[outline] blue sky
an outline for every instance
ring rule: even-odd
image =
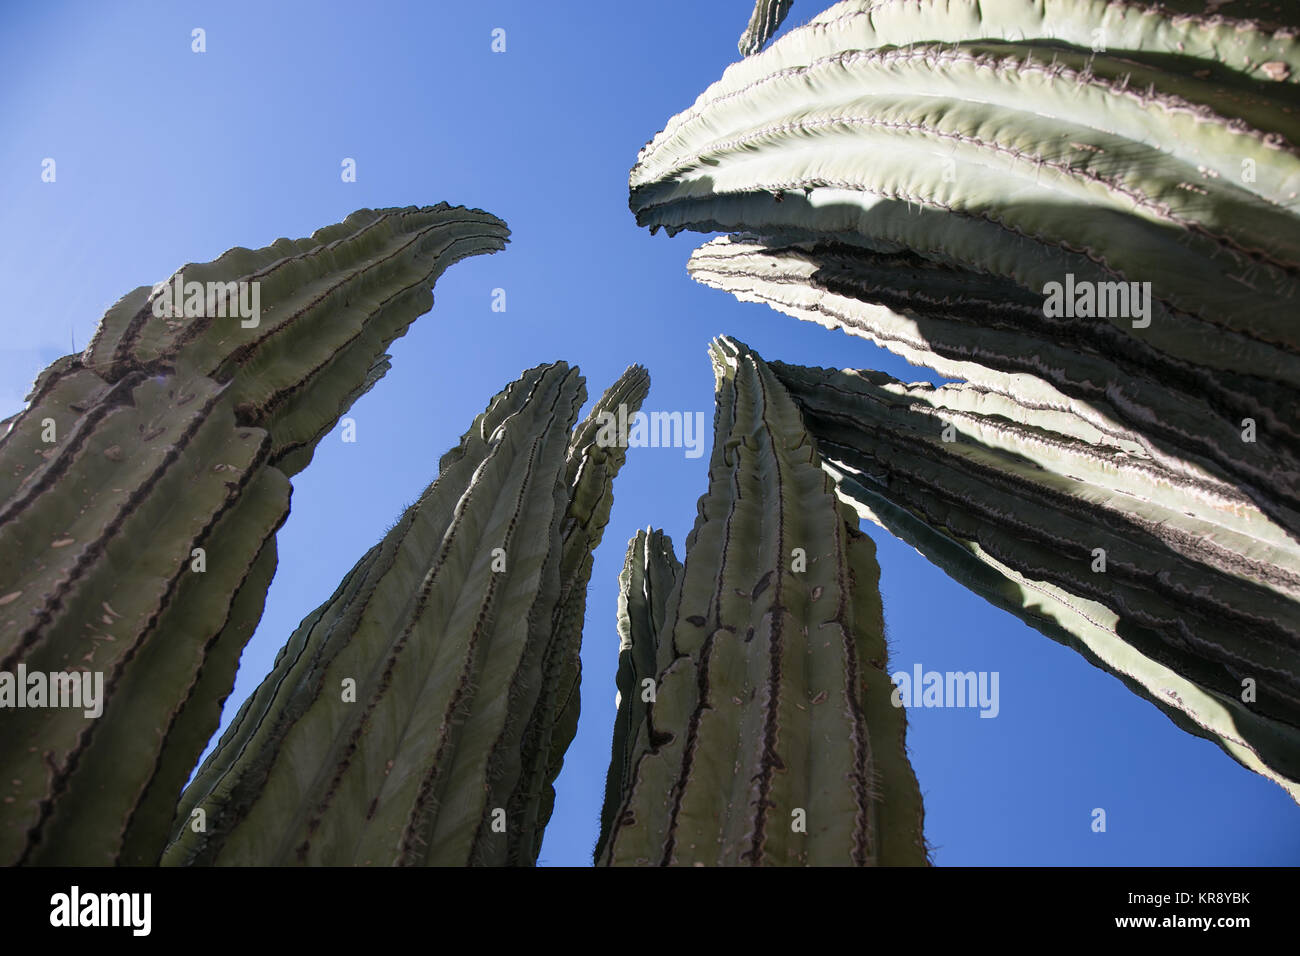
[[[712,378],[705,346],[716,333],[733,334],[767,357],[805,364],[878,368],[910,381],[931,377],[874,346],[699,286],[686,276],[684,261],[704,236],[654,237],[637,228],[627,208],[627,174],[639,147],[733,62],[750,0],[663,0],[652,9],[593,2],[234,3],[6,4],[0,15],[0,218],[0,278],[8,303],[0,323],[0,418],[17,410],[36,371],[89,338],[100,316],[121,294],[227,250],[306,234],[359,208],[449,202],[485,208],[508,221],[514,240],[504,253],[460,262],[438,282],[434,308],[391,348],[393,369],[354,409],[356,443],[329,436],[295,484],[292,513],[279,538],[280,563],[260,628],[246,650],[226,719],[264,676],[283,641],[435,475],[437,461],[497,390],[527,367],[559,358],[582,366],[592,400],[632,361],[648,365],[653,382],[646,409],[712,412]],[[1080,657],[977,598],[888,534],[868,524],[878,549],[893,668],[999,672],[1000,714],[983,720],[975,710],[912,710],[908,740],[926,802],[927,833],[938,864],[1300,864],[1300,811],[1278,787],[1240,767],[1212,744],[1179,731],[1166,717]],[[590,587],[583,659],[582,718],[562,774],[542,865],[586,865],[595,839],[614,710],[616,580],[628,538],[647,523],[669,531],[680,553],[706,483],[707,456],[689,460],[680,449],[631,449]],[[818,12],[822,5],[796,0],[793,24]],[[343,158],[357,160],[357,182],[340,181]],[[194,27],[206,30],[207,53],[190,51]],[[492,29],[506,30],[506,53],[490,51]],[[507,312],[490,311],[495,287],[507,290]],[[42,159],[56,160],[56,182],[41,183]],[[1107,810],[1106,833],[1090,829],[1096,807]]]

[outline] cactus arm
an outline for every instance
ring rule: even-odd
[[[980,283],[979,278],[904,255],[876,255],[838,247],[778,247],[720,239],[698,249],[687,266],[696,280],[801,318],[865,337],[910,361],[1039,408],[1062,408],[1071,413],[1052,423],[1055,429],[1075,420],[1157,460],[1166,467],[1214,484],[1237,483],[1283,527],[1300,527],[1300,433],[1285,412],[1300,381],[1280,381],[1204,366],[1124,338],[1106,325],[1081,327],[1079,321],[1046,318],[1025,291],[1009,284]],[[1251,417],[1268,437],[1254,446],[1241,442],[1241,420]],[[1278,353],[1269,373],[1300,374],[1297,365]],[[1221,361],[1241,355],[1235,348],[1218,354]]]
[[[0,669],[59,671],[77,667],[103,673],[106,698],[100,719],[69,710],[6,712],[0,758],[16,772],[0,816],[0,861],[66,863],[147,862],[165,840],[179,786],[217,724],[221,700],[231,691],[239,650],[251,633],[275,556],[270,539],[288,512],[290,474],[308,463],[313,448],[355,397],[373,385],[387,367],[384,349],[430,301],[427,287],[453,260],[502,247],[508,232],[500,219],[447,205],[422,209],[364,211],[305,240],[282,240],[263,250],[235,249],[212,264],[185,267],[189,281],[267,281],[260,298],[264,322],[245,328],[237,316],[154,316],[148,286],[132,291],[109,310],[85,353],[58,360],[37,378],[26,409],[9,419],[0,448],[0,610]],[[128,759],[113,760],[122,739],[134,740]],[[115,781],[113,797],[97,797],[107,775]],[[196,547],[206,552],[206,571],[192,564]],[[308,286],[320,293],[309,302],[299,294]],[[51,419],[58,438],[43,438]]]
[[[691,264],[700,279],[853,332],[939,370],[1068,406],[1097,426],[1136,441],[1171,467],[1238,484],[1274,520],[1295,534],[1300,524],[1300,431],[1288,413],[1300,388],[1300,339],[1291,318],[1300,295],[1300,149],[1296,81],[1289,64],[1300,49],[1295,25],[1209,15],[1181,4],[1145,6],[1076,0],[917,2],[844,2],[731,68],[641,151],[630,177],[630,204],[643,226],[742,233],[741,243],[712,242]],[[1101,315],[1046,315],[1049,288],[1072,282],[1151,296],[1145,306],[1114,304]],[[1267,431],[1266,441],[1242,442],[1250,427]],[[1267,6],[1238,7],[1266,17]]]
[[[532,370],[489,407],[444,462],[444,470],[382,542],[354,570],[329,604],[306,620],[255,697],[255,705],[227,733],[182,804],[205,807],[211,825],[205,835],[182,827],[163,862],[395,863],[424,859],[468,861],[500,784],[483,785],[508,724],[507,697],[519,695],[515,669],[539,653],[549,629],[549,610],[539,615],[534,603],[558,595],[559,576],[552,543],[558,529],[559,476],[582,381],[561,364]],[[355,703],[344,701],[339,689],[348,676],[356,683]],[[495,547],[506,560],[504,572],[492,572]],[[479,785],[462,785],[465,774],[477,774]],[[295,669],[319,677],[290,679]]]
[[[601,829],[593,855],[596,862],[601,859],[616,815],[624,798],[634,761],[633,752],[650,710],[643,683],[656,677],[656,637],[665,619],[667,602],[681,570],[670,538],[661,531],[647,529],[637,533],[630,542],[619,580],[617,627],[620,643],[616,680],[618,699],[610,765],[601,815]],[[641,742],[643,747],[649,747],[647,736]]]
[[[1156,148],[1019,109],[913,95],[883,96],[872,91],[853,101],[802,111],[784,105],[749,118],[744,133],[717,141],[710,130],[640,162],[633,172],[631,203],[640,224],[708,229],[705,221],[723,219],[739,196],[762,194],[770,208],[785,204],[785,196],[833,189],[835,201],[857,207],[864,218],[881,202],[896,202],[942,214],[933,224],[959,219],[987,224],[1005,235],[1087,259],[1120,281],[1150,281],[1154,298],[1168,307],[1277,343],[1295,345],[1295,334],[1276,302],[1292,295],[1300,259],[1300,234],[1294,214],[1269,205],[1235,185],[1208,177]],[[745,222],[745,228],[768,231],[777,225],[760,205]],[[813,229],[823,228],[818,213],[806,203],[792,206]],[[1269,222],[1267,245],[1252,228],[1255,222]],[[1300,184],[1299,160],[1291,165]]]
[[[601,540],[613,503],[613,482],[626,459],[626,449],[617,444],[604,445],[599,436],[607,415],[618,416],[620,405],[628,418],[638,411],[649,390],[649,374],[642,366],[632,365],[606,391],[575,430],[567,452],[564,481],[570,498],[562,529],[561,596],[555,610],[555,636],[544,663],[538,701],[529,724],[530,734],[523,747],[524,778],[512,799],[511,818],[521,821],[520,857],[510,862],[534,864],[541,847],[542,835],[554,804],[554,783],[561,769],[564,755],[575,734],[580,707],[580,652],[593,553]]]
[[[576,679],[590,555],[608,519],[613,479],[624,459],[624,449],[599,445],[593,420],[612,404],[639,405],[649,385],[645,370],[635,365],[597,402],[591,417],[569,434],[586,392],[576,370],[560,363],[531,370],[492,401],[455,447],[441,458],[439,476],[380,542],[354,567],[331,600],[306,618],[182,797],[165,864],[532,865],[554,800],[551,787],[576,719]],[[356,703],[343,701],[338,690],[347,676],[356,680]],[[200,833],[190,823],[200,808],[208,826]]]
[[[1143,696],[1180,711],[1235,758],[1296,794],[1296,727],[1300,727],[1300,622],[1297,544],[1257,514],[1245,521],[1239,515],[1253,510],[1240,493],[1171,474],[1156,463],[1098,438],[1089,443],[1052,428],[1062,412],[1039,410],[969,386],[906,386],[883,374],[807,369],[774,363],[772,369],[799,405],[839,489],[864,515],[897,532],[972,588],[1038,626],[1046,618],[1073,635],[1070,646],[1086,647],[1089,660],[1142,686]],[[1258,701],[1244,702],[1240,690],[1243,676],[1258,682]],[[1105,573],[1094,571],[1095,546],[1105,549]],[[970,572],[971,561],[982,561],[997,574]],[[956,543],[955,551],[918,527]],[[941,436],[952,425],[953,442]]]
[[[738,48],[741,56],[749,56],[761,51],[771,38],[780,28],[792,5],[793,0],[755,0],[755,5],[746,28],[738,42]]]
[[[611,780],[622,776],[625,790],[601,851],[599,863],[802,865],[925,862],[919,792],[902,748],[900,714],[892,714],[876,727],[866,726],[864,706],[892,690],[881,659],[872,678],[860,652],[883,645],[882,627],[870,599],[854,596],[855,587],[873,588],[878,574],[870,550],[848,544],[857,533],[821,470],[798,411],[762,360],[734,340],[719,339],[712,348],[718,387],[709,493],[700,501],[699,514],[658,638],[657,696],[637,732],[629,774],[611,768]],[[876,776],[901,770],[909,780],[885,789],[896,805],[882,806]],[[637,577],[634,552],[626,576],[629,595]],[[792,562],[795,547],[805,550],[806,568]],[[808,822],[806,833],[794,824],[803,814]]]
[[[1245,88],[1279,90],[1278,95],[1293,95],[1300,71],[1300,53],[1294,9],[1265,0],[1252,4],[1234,3],[1239,15],[1206,13],[1204,0],[1163,0],[1159,4],[1106,0],[849,0],[834,4],[779,40],[794,62],[804,64],[833,53],[856,41],[862,49],[991,39],[1094,50],[1100,39],[1108,52],[1139,53],[1164,62],[1186,56],[1191,50],[1216,78],[1230,78]],[[767,57],[747,57],[729,67],[723,77],[730,83],[740,87],[766,74],[771,64]]]
[[[1237,706],[1166,664],[1158,653],[1144,653],[1134,641],[1135,633],[1106,606],[1021,574],[991,557],[978,546],[935,530],[928,524],[879,494],[872,482],[859,482],[851,470],[828,461],[826,471],[836,477],[840,496],[859,513],[909,544],[960,583],[1057,642],[1078,652],[1091,664],[1119,679],[1134,693],[1158,707],[1180,729],[1213,742],[1244,767],[1278,784],[1298,803],[1295,729]]]

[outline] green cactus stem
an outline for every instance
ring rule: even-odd
[[[744,32],[738,42],[738,48],[741,56],[749,56],[759,52],[780,28],[792,5],[793,0],[756,0],[750,19]]]
[[[680,570],[663,535],[640,533],[629,548],[620,601],[620,703],[598,865],[815,865],[926,864],[920,793],[905,752],[905,712],[893,706],[873,544],[857,529],[855,517],[838,502],[796,408],[760,357],[739,343],[723,337],[712,346],[718,393],[709,482]],[[632,682],[653,673],[653,701]]]
[[[614,479],[626,450],[599,445],[597,418],[620,403],[636,411],[649,388],[646,371],[633,365],[597,403],[590,417],[569,435],[586,390],[576,369],[557,363],[532,369],[496,397],[440,464],[439,475],[382,540],[356,564],[330,600],[306,617],[184,793],[165,865],[533,865],[553,799],[551,786],[576,722],[578,658],[590,556],[608,519]]]
[[[1283,528],[1300,529],[1300,423],[1291,412],[1300,402],[1300,362],[1275,350],[1264,374],[1254,375],[1177,357],[1108,326],[1045,316],[1037,297],[1018,287],[902,253],[880,254],[833,242],[781,247],[723,237],[698,248],[687,266],[694,279],[748,301],[763,302],[784,313],[865,338],[910,361],[1027,405],[1065,409],[1111,439],[1141,450],[1169,469],[1204,482],[1236,485]],[[1231,354],[1260,353],[1259,344],[1238,338]],[[1185,329],[1188,340],[1199,340],[1194,329]]]
[[[1215,742],[1245,766],[1300,796],[1300,547],[1234,488],[1171,472],[1131,443],[1118,442],[1065,410],[1028,404],[969,384],[906,385],[880,372],[804,368],[773,362],[770,367],[800,409],[840,495],[863,515],[901,537],[962,583],[1114,674],[1188,730]]]
[[[0,445],[0,673],[82,671],[104,675],[103,714],[89,719],[78,709],[0,710],[0,759],[7,771],[0,811],[0,863],[102,865],[156,863],[165,844],[181,787],[218,722],[243,646],[254,630],[275,563],[274,533],[289,512],[290,478],[308,463],[318,442],[387,368],[386,347],[432,304],[431,286],[444,269],[461,258],[504,248],[507,226],[487,212],[443,205],[361,211],[302,240],[282,239],[261,250],[234,248],[211,263],[186,265],[164,285],[136,289],[109,310],[84,354],[59,359],[39,376],[24,411],[10,419]],[[214,299],[209,283],[237,292],[233,299]],[[259,306],[232,316],[236,301]],[[179,280],[181,300],[164,301]],[[184,283],[204,283],[191,298]]]
[[[649,706],[648,695],[653,691],[658,674],[656,641],[666,619],[668,599],[683,567],[675,555],[671,539],[660,530],[648,529],[638,532],[630,542],[619,582],[617,629],[620,641],[616,680],[618,701],[610,767],[607,775],[605,800],[602,809],[600,833],[593,856],[600,861],[616,813],[632,777],[630,750],[646,720]]]
[[[691,270],[702,281],[865,337],[940,371],[1069,407],[1098,426],[1140,443],[1172,468],[1235,484],[1276,521],[1300,537],[1300,425],[1289,410],[1300,403],[1300,334],[1292,317],[1300,307],[1300,92],[1296,89],[1300,42],[1295,13],[1269,3],[1234,4],[1231,16],[1194,3],[1135,4],[1080,0],[845,0],[730,68],[642,149],[630,176],[630,204],[640,224],[656,229],[736,232],[736,241],[714,241],[695,254]]]

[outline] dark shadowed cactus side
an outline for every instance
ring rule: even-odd
[[[357,563],[331,599],[306,618],[281,652],[271,673],[247,702],[182,797],[164,864],[533,865],[553,798],[551,786],[576,724],[578,661],[589,558],[609,517],[613,482],[626,450],[600,444],[596,421],[613,406],[636,411],[648,390],[648,374],[638,365],[628,369],[571,435],[569,431],[586,392],[577,369],[558,363],[533,369],[497,396],[440,464],[438,477],[381,541]]]
[[[561,596],[556,609],[556,637],[548,659],[539,706],[554,716],[549,720],[534,720],[531,725],[541,737],[551,734],[549,744],[540,738],[533,746],[532,785],[520,789],[513,817],[523,821],[533,835],[531,855],[534,861],[540,848],[542,832],[552,812],[555,796],[553,784],[561,769],[563,757],[576,732],[580,706],[579,692],[581,677],[580,649],[595,548],[600,542],[613,505],[613,481],[625,461],[626,449],[618,440],[609,441],[608,423],[634,415],[648,394],[650,379],[646,369],[634,364],[598,400],[585,420],[574,430],[565,467],[565,486],[571,499],[562,530]]]
[[[859,513],[899,536],[966,586],[1078,652],[1160,707],[1179,727],[1212,740],[1245,766],[1277,782],[1300,802],[1300,546],[1231,485],[1189,477],[1163,466],[1139,445],[1107,435],[1067,410],[1020,402],[969,384],[904,384],[881,372],[803,368],[772,361],[770,368],[796,403],[841,494]]]
[[[675,555],[671,539],[661,531],[648,529],[638,532],[630,542],[619,581],[617,627],[620,643],[616,683],[618,700],[612,749],[595,858],[600,859],[627,782],[632,778],[631,749],[645,720],[658,672],[656,640],[665,620],[667,603],[682,567]]]
[[[345,410],[385,373],[386,347],[432,304],[431,286],[444,269],[463,257],[503,249],[509,231],[501,220],[482,211],[444,205],[361,211],[302,240],[281,239],[264,249],[234,248],[211,263],[186,265],[172,278],[206,284],[171,304],[149,286],[137,288],[109,310],[85,353],[60,359],[39,375],[24,411],[10,419],[0,445],[0,672],[84,672],[103,676],[102,715],[87,718],[79,708],[4,709],[0,714],[0,797],[0,864],[156,864],[168,835],[182,785],[218,722],[243,646],[255,628],[276,561],[274,535],[289,510],[290,481]]]
[[[680,569],[661,533],[638,534],[632,543],[621,580],[619,710],[597,862],[602,865],[852,865],[927,864],[919,789],[906,754],[904,710],[893,707],[874,547],[836,497],[796,408],[760,357],[725,337],[712,345],[718,397],[709,481]],[[635,683],[651,677],[653,700]]]

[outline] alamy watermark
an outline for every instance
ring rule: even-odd
[[[177,272],[171,279],[155,284],[152,288],[152,311],[154,316],[161,318],[216,318],[239,317],[242,328],[254,328],[260,324],[260,281],[209,281],[205,283],[184,280],[182,272]]]
[[[117,927],[130,928],[134,936],[148,936],[151,931],[152,896],[149,892],[98,893],[81,891],[79,885],[72,885],[68,893],[57,893],[51,896],[50,926],[58,928],[97,927]]]
[[[1044,315],[1050,318],[1130,318],[1133,328],[1141,329],[1149,326],[1151,319],[1151,282],[1094,282],[1086,280],[1076,282],[1073,273],[1066,273],[1064,282],[1047,282],[1042,291],[1045,298],[1043,309]]]
[[[912,672],[898,671],[890,675],[895,688],[890,699],[895,707],[914,708],[980,708],[980,718],[995,718],[1000,711],[999,694],[999,672],[955,672],[923,671],[921,663],[915,663]]]
[[[82,708],[85,718],[97,718],[102,715],[104,672],[28,672],[25,665],[20,663],[16,673],[0,670],[0,709],[43,708]]]
[[[636,412],[629,417],[626,404],[620,404],[616,412],[605,411],[596,416],[599,427],[596,439],[598,447],[619,447],[623,448],[656,447],[686,448],[686,458],[698,458],[703,454],[706,428],[705,415],[702,411],[693,412]]]

